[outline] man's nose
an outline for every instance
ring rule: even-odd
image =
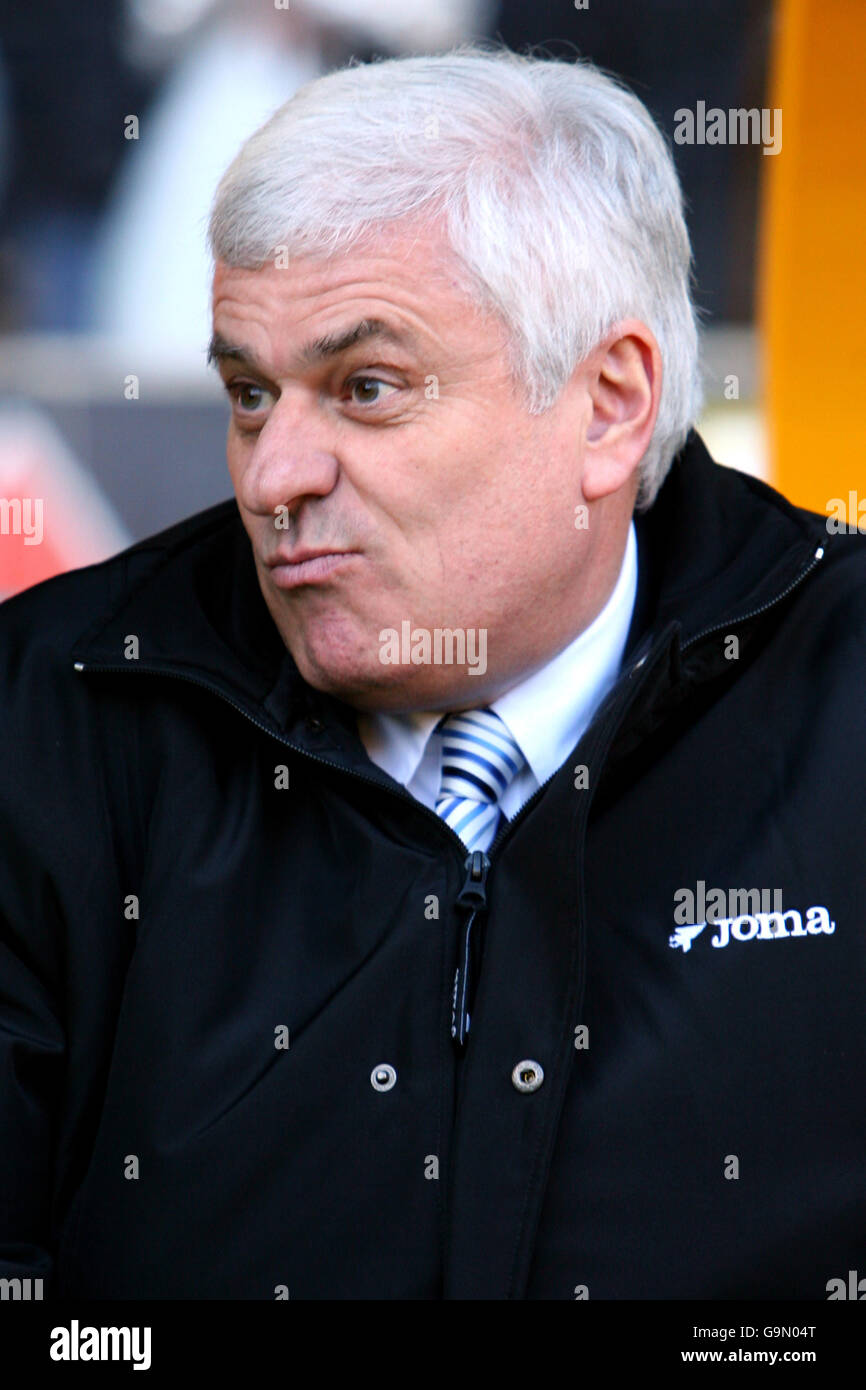
[[[291,510],[304,496],[325,496],[335,487],[340,467],[335,452],[335,422],[329,421],[306,393],[284,391],[274,405],[251,450],[237,484],[239,501],[254,514],[276,514],[278,508],[287,507]]]

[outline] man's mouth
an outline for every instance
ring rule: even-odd
[[[278,554],[267,561],[271,580],[276,587],[285,590],[308,584],[322,582],[338,569],[360,556],[359,551],[299,550],[290,556]]]

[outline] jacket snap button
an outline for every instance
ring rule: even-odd
[[[519,1062],[512,1071],[512,1083],[519,1092],[532,1092],[538,1089],[543,1082],[544,1076],[543,1070],[540,1064],[533,1060],[527,1059]]]
[[[395,1069],[390,1064],[381,1064],[373,1069],[370,1080],[373,1087],[378,1091],[388,1091],[395,1085],[397,1074]]]
[[[308,730],[313,733],[320,733],[324,727],[321,719],[311,716],[306,720]]]

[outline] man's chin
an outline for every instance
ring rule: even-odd
[[[331,614],[282,635],[303,680],[312,688],[360,710],[401,712],[471,708],[485,701],[491,693],[493,674],[485,668],[471,676],[465,667],[424,662],[383,661],[379,627],[375,627],[369,640],[348,615]]]
[[[394,713],[448,711],[474,708],[486,703],[497,690],[486,680],[472,681],[460,680],[453,671],[449,673],[450,679],[443,681],[443,668],[415,666],[382,666],[370,667],[368,662],[342,665],[332,662],[301,660],[295,657],[299,672],[308,685],[360,711],[368,712],[379,711]]]

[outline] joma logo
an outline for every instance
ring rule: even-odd
[[[732,939],[737,941],[764,940],[768,941],[791,937],[802,937],[834,933],[837,925],[830,917],[828,910],[822,906],[812,906],[806,910],[805,925],[800,911],[792,909],[786,911],[760,912],[754,915],[741,915],[735,918],[717,918],[710,924],[716,927],[716,933],[711,939],[711,945],[716,948],[726,948]],[[669,946],[688,952],[694,941],[709,925],[705,922],[678,927],[669,938]]]

